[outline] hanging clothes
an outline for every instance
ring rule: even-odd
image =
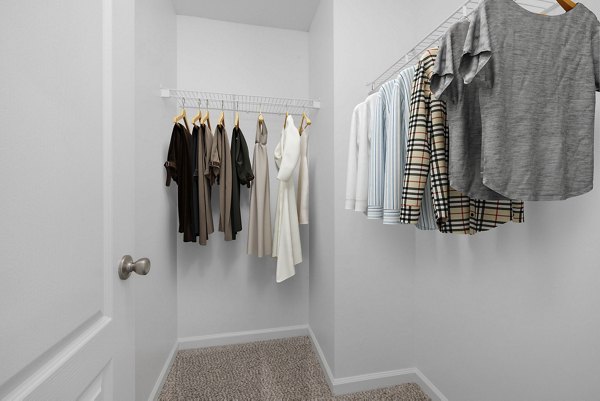
[[[383,97],[384,87],[395,85],[394,81],[389,81],[383,85],[378,92],[380,101],[373,117],[375,121],[371,128],[370,154],[369,161],[368,194],[368,198],[367,215],[368,219],[383,219],[384,187],[386,148],[386,131],[384,127],[384,112]]]
[[[193,134],[195,149],[194,155],[195,163],[195,171],[194,175],[195,185],[195,198],[194,202],[198,241],[200,245],[206,245],[210,234],[214,233],[211,199],[211,188],[209,162],[213,139],[212,132],[206,123],[199,126],[194,125]]]
[[[346,184],[346,192],[345,209],[359,211],[363,209],[362,204],[362,200],[357,187],[360,180],[366,180],[359,178],[359,166],[363,166],[364,172],[364,160],[367,159],[364,154],[366,153],[364,147],[360,147],[363,143],[367,143],[368,132],[365,128],[367,124],[368,107],[365,101],[355,106],[353,111],[350,128],[350,132],[348,158]],[[362,149],[362,158],[359,156]]]
[[[272,236],[270,202],[270,185],[267,144],[268,136],[268,131],[265,122],[257,122],[256,135],[253,155],[252,170],[255,178],[251,187],[248,232],[247,253],[261,257],[272,254]]]
[[[300,160],[298,178],[297,207],[299,224],[309,224],[309,178],[308,155],[308,145],[309,135],[305,128],[300,137]]]
[[[452,134],[449,138],[449,149],[448,172],[450,185],[458,191],[474,198],[489,200],[508,200],[504,196],[493,191],[483,184],[481,172],[481,157],[482,135],[481,115],[479,98],[480,86],[480,79],[466,86],[459,70],[464,45],[470,25],[469,20],[465,19],[453,25],[441,40],[431,80],[431,88],[432,96],[445,102],[447,109],[447,121],[449,129]]]
[[[368,219],[383,219],[383,224],[402,224],[401,212],[402,188],[407,149],[411,88],[415,70],[414,66],[402,70],[397,78],[386,83],[379,90],[381,99],[380,108],[374,118],[381,120],[374,127],[371,138],[368,204]],[[437,228],[431,197],[424,197],[423,206],[416,227],[422,230],[433,230]],[[425,185],[426,194],[430,192],[430,183],[426,180]]]
[[[594,169],[594,132],[596,92],[600,90],[600,36],[598,19],[582,2],[565,14],[550,17],[532,13],[511,0],[484,0],[474,13],[463,48],[460,72],[468,85],[474,80],[482,80],[479,96],[482,124],[481,169],[484,185],[508,198],[528,200],[561,200],[584,194],[592,189]]]
[[[231,151],[227,134],[225,127],[219,123],[216,129],[212,144],[212,147],[209,164],[209,175],[211,184],[217,183],[219,186],[219,204],[220,210],[219,227],[219,231],[224,233],[225,242],[233,240],[231,215],[232,193],[232,168]]]
[[[400,209],[404,168],[406,153],[406,141],[408,126],[408,119],[410,95],[410,88],[416,68],[412,66],[401,71],[398,77],[389,85],[383,85],[382,90],[382,95],[384,110],[384,126],[386,130],[386,150],[384,182],[383,224],[400,224]],[[435,222],[432,218],[429,229],[435,229]]]
[[[347,172],[345,209],[367,213],[368,183],[371,133],[374,128],[376,110],[381,107],[381,97],[379,91],[371,95],[362,103],[356,106],[353,112],[351,126]]]
[[[286,118],[286,126],[283,130],[280,141],[275,150],[274,156],[278,172],[279,187],[273,239],[272,256],[277,258],[276,281],[279,283],[295,275],[295,265],[302,262],[302,256],[297,209],[293,177],[293,173],[300,157],[300,147],[301,138],[291,115]]]
[[[402,208],[402,218],[405,223],[414,224],[418,221],[424,190],[426,178],[431,177],[432,192],[439,231],[444,233],[465,234],[473,234],[491,229],[511,221],[521,223],[524,218],[524,202],[510,200],[488,201],[470,198],[450,187],[448,179],[448,131],[445,102],[431,98],[430,81],[438,49],[429,49],[422,56],[417,67],[413,88],[408,145],[408,150],[403,189]]]
[[[191,160],[193,145],[191,136],[188,130],[184,125],[177,123],[173,128],[169,147],[168,151],[167,160],[164,165],[167,173],[166,186],[170,186],[171,180],[176,181],[178,188],[178,210],[179,226],[178,231],[184,234],[183,242],[194,242],[196,238],[194,231],[194,217],[192,201],[193,199],[193,173],[192,169],[193,165]]]
[[[197,127],[194,123],[192,134],[192,145],[190,148],[190,158],[192,165],[193,176],[192,179],[193,180],[192,187],[192,204],[193,226],[194,237],[198,239],[200,230],[199,223],[199,199],[198,176],[198,153],[198,140],[199,136],[197,131]]]
[[[231,155],[232,167],[232,190],[231,213],[232,235],[233,240],[235,240],[238,232],[242,231],[242,221],[240,207],[240,185],[246,185],[249,189],[254,176],[252,172],[247,144],[240,128],[236,126],[233,130],[232,135]]]

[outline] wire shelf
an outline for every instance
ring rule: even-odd
[[[480,0],[468,0],[429,34],[412,48],[374,80],[368,84],[371,93],[375,92],[386,82],[394,78],[405,68],[416,63],[421,55],[428,49],[435,46],[452,25],[464,18],[466,18],[479,6]],[[518,4],[529,9],[534,12],[547,14],[560,7],[555,0],[515,0]]]
[[[253,113],[274,114],[283,115],[287,112],[291,114],[299,114],[308,111],[321,109],[319,100],[291,98],[271,97],[251,95],[229,94],[189,90],[171,89],[161,89],[161,97],[166,98],[176,98],[180,106],[187,108],[198,108],[214,110],[235,111]]]

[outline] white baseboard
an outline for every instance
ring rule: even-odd
[[[370,390],[392,386],[407,383],[417,383],[426,394],[434,401],[449,401],[418,368],[411,368],[389,371],[339,378],[335,378],[322,349],[312,329],[309,326],[308,331],[322,367],[325,373],[327,381],[334,395],[338,395]]]
[[[408,383],[413,383],[417,382],[417,376],[413,368],[373,373],[334,379],[333,392],[336,395],[345,394],[382,388]]]
[[[323,351],[319,343],[316,338],[316,337],[309,325],[308,329],[309,335],[314,348],[317,354],[321,367],[325,373],[326,379],[331,390],[334,391],[334,379],[332,371],[330,367]]]
[[[418,377],[417,383],[428,396],[434,401],[448,401],[448,398],[444,396],[442,392],[417,368],[414,369]]]
[[[154,401],[158,399],[161,390],[163,386],[169,372],[175,359],[175,357],[178,347],[177,341],[173,346],[169,354],[161,371],[153,389],[148,399],[150,401]]]
[[[250,331],[234,332],[211,335],[179,338],[179,349],[191,349],[244,343],[277,339],[300,336],[306,336],[309,334],[307,325],[301,325],[297,326],[292,326]]]
[[[244,343],[308,335],[311,339],[327,381],[334,395],[338,395],[387,387],[407,383],[417,383],[426,394],[434,401],[449,401],[434,384],[417,368],[411,368],[339,378],[335,378],[323,351],[312,329],[307,325],[301,325],[259,330],[226,333],[211,335],[179,338],[165,363],[158,380],[148,401],[154,401],[158,396],[168,373],[174,360],[177,349],[191,349]]]

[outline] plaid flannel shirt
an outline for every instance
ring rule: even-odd
[[[472,199],[450,187],[448,176],[448,126],[446,120],[446,106],[444,101],[431,99],[430,80],[438,49],[428,49],[419,61],[414,79],[411,100],[407,159],[405,170],[402,199],[401,219],[403,223],[414,224],[418,221],[426,182],[429,176],[431,184],[431,193],[439,231],[444,233],[473,234],[491,229],[510,221],[520,223],[524,222],[524,205],[522,201],[503,200],[499,201],[489,201]]]

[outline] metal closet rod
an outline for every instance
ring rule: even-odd
[[[406,53],[374,80],[367,84],[370,88],[371,93],[377,91],[383,84],[396,76],[406,67],[415,63],[424,51],[436,45],[445,34],[450,27],[461,19],[467,17],[476,9],[481,0],[467,0],[453,13]],[[547,13],[553,10],[559,6],[555,0],[514,0],[520,5],[535,9],[542,13]]]
[[[308,99],[288,98],[233,94],[173,89],[161,89],[161,97],[166,98],[173,98],[177,99],[179,103],[187,108],[198,108],[214,110],[249,112],[255,113],[261,112],[265,114],[284,114],[288,112],[292,114],[299,114],[306,111],[320,109],[320,103],[318,100]]]

